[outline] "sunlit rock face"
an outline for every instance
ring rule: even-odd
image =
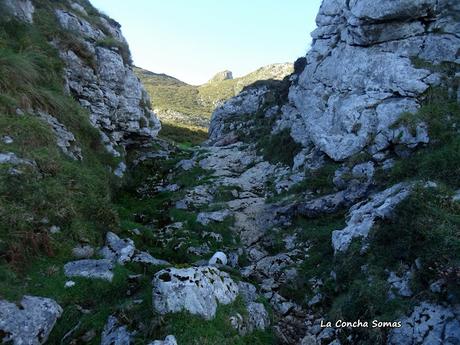
[[[460,4],[453,0],[389,1],[351,0],[324,0],[316,19],[318,27],[312,34],[313,42],[311,49],[306,56],[306,65],[299,77],[295,77],[289,93],[289,106],[285,106],[283,119],[292,129],[294,139],[304,144],[310,142],[334,160],[343,160],[364,149],[374,153],[384,150],[391,145],[403,145],[411,147],[428,142],[427,130],[422,122],[413,133],[396,123],[403,112],[416,112],[425,92],[432,86],[441,84],[445,75],[428,66],[444,63],[460,63],[457,50],[460,46],[460,25],[454,14],[459,10]]]
[[[56,9],[55,14],[62,29],[69,31],[76,43],[74,45],[79,49],[69,49],[59,41],[54,42],[65,64],[65,76],[67,89],[82,105],[89,110],[91,123],[101,131],[102,138],[108,150],[116,155],[115,147],[119,145],[124,146],[150,140],[156,136],[161,127],[158,119],[150,108],[150,100],[142,85],[132,70],[127,43],[121,32],[119,24],[102,16],[98,17],[90,22],[86,20],[85,10],[80,6],[72,6],[69,10]]]

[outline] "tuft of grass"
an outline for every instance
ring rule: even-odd
[[[258,147],[260,152],[264,157],[267,160],[274,163],[280,162],[286,165],[292,166],[294,157],[300,152],[302,148],[300,144],[296,143],[291,136],[289,129],[283,129],[283,130],[275,134],[262,138],[262,140],[258,142]]]
[[[397,161],[389,176],[391,181],[399,181],[403,179],[434,179],[445,183],[454,188],[460,187],[460,137],[459,133],[460,119],[460,105],[454,100],[449,97],[447,91],[442,89],[433,89],[428,92],[426,103],[421,107],[417,113],[411,115],[407,114],[403,119],[412,123],[422,121],[426,123],[429,129],[430,143],[427,148],[419,150],[408,159]]]
[[[104,47],[112,49],[116,49],[120,54],[122,57],[124,64],[129,65],[133,64],[132,63],[132,59],[130,51],[128,45],[124,42],[122,42],[115,38],[110,36],[108,36],[96,42],[96,46]]]
[[[241,297],[236,299],[238,300],[228,305],[219,305],[214,319],[209,321],[203,320],[202,318],[184,312],[167,315],[164,320],[168,325],[159,337],[162,338],[168,334],[174,334],[179,344],[185,344],[196,345],[200,344],[213,345],[219,344],[226,345],[263,345],[276,344],[276,340],[274,334],[270,331],[255,331],[251,334],[242,337],[238,335],[237,331],[231,326],[229,318],[237,313],[244,317],[248,315]]]

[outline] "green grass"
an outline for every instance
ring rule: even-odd
[[[199,145],[207,139],[207,131],[201,127],[183,124],[182,125],[172,122],[162,122],[162,128],[159,134],[159,137],[173,142],[179,145],[185,145],[189,147]]]
[[[3,96],[0,102],[0,135],[10,135],[15,141],[11,144],[0,143],[0,151],[14,152],[20,157],[36,161],[38,169],[23,168],[23,174],[10,175],[8,166],[2,166],[0,173],[0,238],[3,242],[0,257],[2,264],[9,263],[19,267],[31,259],[31,254],[37,255],[41,253],[48,255],[53,251],[47,230],[50,225],[59,225],[72,242],[87,236],[95,244],[101,240],[97,234],[108,228],[116,228],[118,220],[110,202],[111,192],[115,182],[108,168],[118,164],[105,150],[101,143],[98,131],[90,125],[87,113],[70,97],[64,93],[62,75],[62,63],[56,51],[48,42],[45,34],[41,31],[40,20],[44,14],[37,12],[37,26],[29,26],[12,20],[0,25],[0,90]],[[70,160],[58,149],[55,136],[50,127],[34,115],[26,111],[30,108],[45,110],[54,116],[74,134],[85,158],[81,161]],[[17,107],[24,109],[26,114],[19,116],[15,113]],[[48,219],[48,225],[41,222],[44,218]]]
[[[165,330],[164,335],[170,334],[174,334],[179,344],[202,345],[200,344],[211,345],[262,345],[277,344],[273,333],[269,331],[255,331],[251,334],[243,337],[239,336],[236,330],[231,326],[229,318],[236,313],[246,316],[247,312],[245,308],[242,300],[239,296],[236,301],[228,305],[219,305],[217,310],[216,317],[210,321],[203,320],[202,318],[185,313],[178,313],[165,316],[165,321],[168,325]]]
[[[155,73],[135,67],[135,72],[145,86],[151,98],[152,106],[157,112],[163,124],[163,128],[159,135],[178,143],[199,144],[207,138],[207,129],[212,113],[217,105],[236,95],[246,87],[257,81],[280,77],[269,67],[263,67],[243,77],[230,80],[208,82],[200,86],[190,85],[168,75]],[[173,117],[170,112],[180,113],[179,117]]]
[[[294,157],[301,151],[302,146],[294,141],[290,134],[290,129],[285,129],[277,133],[267,136],[263,138],[258,143],[259,150],[266,160],[273,163],[277,163],[280,162],[288,166],[292,166]]]
[[[460,106],[455,100],[450,98],[446,90],[440,89],[430,89],[427,94],[425,103],[416,114],[406,114],[403,119],[404,124],[409,125],[423,121],[428,125],[429,130],[430,142],[427,148],[421,149],[411,156],[411,159],[406,159],[397,161],[389,176],[391,181],[399,181],[403,179],[430,179],[443,182],[454,188],[460,188],[460,136],[458,130],[460,123]]]

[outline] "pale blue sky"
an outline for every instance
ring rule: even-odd
[[[217,72],[227,69],[231,70],[235,76],[241,76],[267,64],[278,62],[293,62],[296,58],[305,54],[311,43],[310,32],[316,27],[315,18],[322,0],[128,0],[91,0],[93,5],[122,24],[122,30],[129,43],[135,64],[154,72],[169,74],[191,84],[200,84],[205,82]]]

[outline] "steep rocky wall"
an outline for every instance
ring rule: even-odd
[[[403,112],[416,112],[425,93],[430,87],[442,84],[446,75],[426,67],[418,68],[415,62],[420,61],[435,65],[460,62],[458,51],[460,44],[460,25],[458,20],[459,2],[450,0],[396,1],[324,0],[316,20],[318,27],[312,34],[314,41],[306,57],[306,67],[294,82],[289,93],[289,104],[283,110],[283,120],[289,126],[297,129],[292,131],[294,139],[304,144],[310,142],[334,160],[343,160],[365,149],[373,154],[399,144],[412,147],[428,141],[426,130],[423,124],[419,125],[415,134],[410,133],[403,127],[391,128]]]
[[[459,3],[453,0],[393,1],[378,2],[362,0],[351,1],[339,0],[324,0],[316,19],[318,27],[312,34],[313,44],[304,61],[292,76],[288,99],[281,109],[275,130],[289,128],[293,139],[307,149],[302,155],[318,149],[334,160],[342,161],[364,150],[373,154],[397,147],[413,148],[429,141],[425,123],[418,123],[415,133],[397,124],[402,114],[416,112],[429,89],[440,85],[450,87],[458,77],[455,73],[455,68],[447,68],[460,63],[458,52],[460,45]],[[246,95],[242,94],[215,110],[210,127],[210,138],[215,141],[223,118],[236,113],[255,113],[254,109],[246,109],[246,103],[256,104],[252,101],[244,101]],[[251,98],[254,92],[246,93]]]
[[[91,124],[100,130],[102,139],[107,149],[115,156],[119,156],[123,146],[134,144],[140,144],[155,137],[161,128],[160,122],[150,107],[150,99],[139,80],[133,72],[129,49],[126,41],[122,34],[120,25],[115,21],[101,14],[86,1],[65,1],[58,3],[39,2],[38,7],[54,12],[51,22],[59,27],[55,28],[59,34],[52,38],[52,44],[59,50],[59,54],[65,64],[64,72],[65,86],[68,92],[85,108],[89,111]],[[5,2],[7,9],[19,19],[32,23],[34,15],[38,15],[33,1],[15,1],[9,0]]]
[[[71,32],[79,42],[86,48],[90,55],[91,61],[84,61],[73,49],[63,50],[59,53],[66,64],[66,80],[69,90],[90,113],[90,118],[93,125],[99,128],[103,134],[103,139],[109,149],[119,144],[128,145],[137,142],[141,139],[147,140],[155,137],[161,127],[156,115],[151,111],[149,97],[133,71],[131,65],[126,56],[129,52],[126,41],[121,32],[119,24],[101,16],[96,23],[100,23],[98,27],[86,20],[86,10],[76,3],[72,3],[70,9],[56,9],[56,15],[62,28]]]

